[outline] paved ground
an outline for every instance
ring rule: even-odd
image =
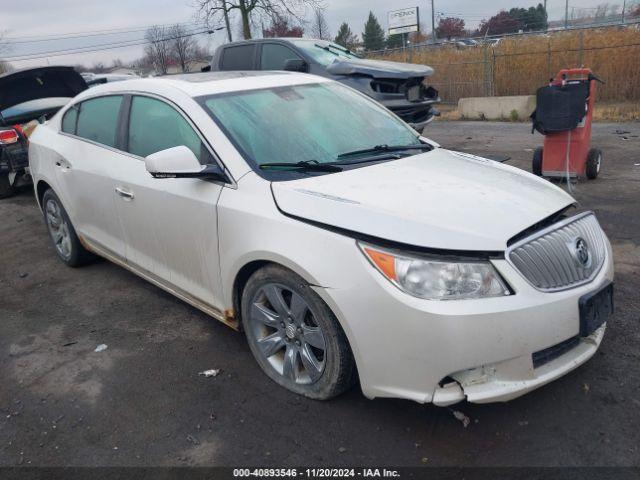
[[[597,124],[593,141],[606,151],[602,175],[597,181],[578,184],[576,196],[583,208],[594,209],[613,243],[616,259],[616,312],[599,353],[586,365],[560,380],[511,403],[482,406],[463,404],[454,406],[472,419],[466,430],[449,409],[424,406],[407,401],[366,400],[357,389],[327,404],[303,399],[278,388],[259,371],[242,336],[106,260],[76,271],[65,267],[56,259],[30,191],[0,202],[0,465],[258,465],[349,464],[384,465],[640,465],[640,424],[640,326],[640,165],[640,124]],[[472,152],[506,153],[513,156],[513,164],[529,169],[531,150],[542,140],[524,124],[442,123],[429,127],[428,135],[449,147]],[[224,372],[216,378],[203,378],[197,372],[218,367]],[[106,352],[94,353],[97,344],[108,344]],[[616,129],[632,133],[615,134]]]

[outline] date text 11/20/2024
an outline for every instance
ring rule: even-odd
[[[400,473],[396,470],[383,468],[363,468],[359,469],[349,468],[308,468],[304,469],[288,468],[276,469],[278,468],[256,469],[241,468],[233,470],[233,478],[251,477],[268,478],[288,477],[293,478],[297,477],[318,478],[338,478],[343,477],[354,478],[358,477],[367,478],[396,478],[400,477]]]

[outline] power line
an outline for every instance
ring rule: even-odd
[[[129,41],[109,43],[83,47],[79,47],[67,49],[55,50],[47,52],[10,57],[3,58],[3,60],[15,62],[18,61],[35,60],[44,58],[80,54],[106,50],[116,49],[143,45],[151,43],[146,40],[129,40]],[[203,30],[183,35],[163,38],[162,40],[166,41],[199,35],[212,32],[210,30]]]
[[[13,57],[8,57],[4,59],[8,60],[13,58],[26,57],[36,55],[44,55],[54,53],[61,51],[76,50],[90,49],[94,47],[100,47],[112,45],[118,45],[122,44],[126,46],[125,44],[133,42],[137,42],[141,41],[146,42],[148,41],[144,38],[136,38],[138,39],[121,40],[113,42],[101,43],[76,47],[72,47],[57,49],[41,52],[35,52],[31,54],[27,54],[17,55]],[[169,40],[183,37],[182,36],[168,36],[158,40]],[[198,30],[203,30],[201,29],[190,29],[189,31],[185,32],[185,36],[192,34]]]
[[[141,31],[145,31],[153,27],[171,27],[175,25],[185,26],[199,26],[204,27],[203,22],[184,22],[175,24],[159,24],[136,27],[116,29],[98,30],[61,34],[54,34],[38,36],[4,37],[1,43],[12,44],[30,43],[88,37],[129,33]]]
[[[12,45],[23,44],[39,43],[55,41],[60,41],[69,39],[73,39],[94,37],[116,35],[121,35],[146,31],[154,26],[144,28],[107,33],[98,33],[70,36],[64,36],[41,39],[27,40],[20,41],[0,42],[0,44]],[[200,25],[194,23],[192,24],[174,24],[182,27],[193,28],[199,27],[204,28],[204,24]],[[163,28],[171,28],[169,27],[160,27]]]

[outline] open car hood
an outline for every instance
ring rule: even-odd
[[[573,198],[549,182],[516,168],[467,154],[436,149],[422,154],[336,173],[289,181],[272,183],[273,196],[280,210],[289,215],[316,223],[412,246],[446,250],[494,252],[505,251],[508,240],[529,227],[574,203]]]
[[[14,106],[35,100],[54,97],[58,98],[63,97],[72,98],[87,89],[87,84],[80,74],[71,67],[61,66],[51,66],[13,71],[0,75],[0,113]]]
[[[423,65],[367,59],[336,59],[333,63],[328,66],[326,70],[330,73],[336,75],[364,75],[378,78],[407,79],[417,77],[424,77],[432,75],[434,71],[431,67]]]

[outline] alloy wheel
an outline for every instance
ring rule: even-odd
[[[63,215],[60,205],[53,199],[48,199],[45,207],[46,221],[48,228],[56,249],[61,256],[68,259],[71,255],[72,246],[71,245],[71,237],[68,224]]]
[[[248,332],[254,339],[259,353],[279,375],[298,384],[313,384],[321,378],[325,367],[326,351],[325,335],[315,319],[315,315],[302,295],[287,286],[269,282],[259,289],[252,300],[247,324]]]

